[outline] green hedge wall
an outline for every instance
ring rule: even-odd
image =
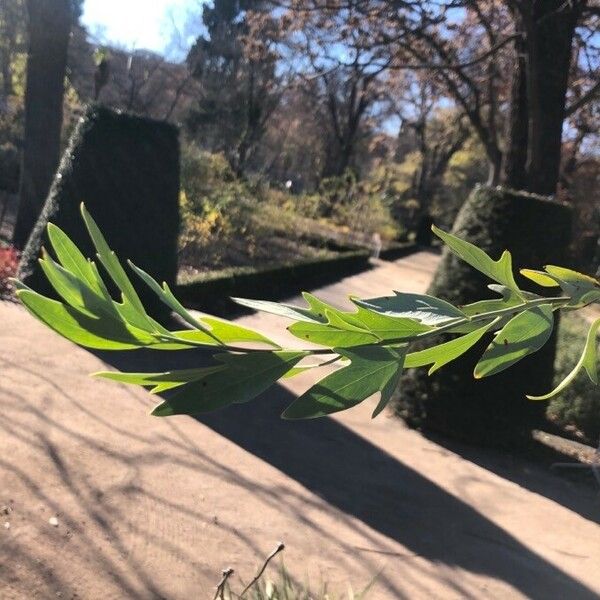
[[[47,246],[46,224],[50,221],[61,227],[88,256],[93,256],[93,250],[80,215],[79,205],[83,201],[103,232],[109,244],[122,260],[130,259],[158,279],[175,285],[177,270],[177,240],[179,229],[179,156],[178,131],[173,125],[114,112],[106,108],[90,107],[78,125],[65,152],[40,217],[23,252],[19,275],[24,282],[42,293],[52,294],[37,262],[42,246]],[[144,285],[135,281],[143,301],[149,308],[150,313],[160,319],[166,318],[167,310]]]
[[[344,254],[338,257],[287,264],[261,269],[256,269],[245,267],[203,275],[189,282],[180,284],[177,289],[177,296],[185,306],[221,316],[231,316],[246,311],[231,301],[230,296],[276,300],[296,295],[304,290],[308,290],[328,284],[350,275],[370,268],[369,258],[370,253],[366,251],[357,251]]]

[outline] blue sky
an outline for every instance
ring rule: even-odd
[[[190,14],[199,15],[202,0],[84,0],[82,22],[99,42],[115,43],[126,48],[147,49],[162,53],[166,52],[174,57],[184,52],[173,47],[173,33],[178,30],[184,38],[180,46],[188,46],[194,35],[189,30],[189,19],[187,18]]]

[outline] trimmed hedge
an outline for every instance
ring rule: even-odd
[[[344,254],[338,257],[306,261],[259,269],[248,267],[234,268],[199,276],[191,281],[177,285],[177,296],[185,306],[221,316],[230,316],[246,311],[230,300],[231,296],[274,300],[278,300],[299,294],[303,290],[312,289],[328,284],[350,275],[369,269],[370,265],[369,261],[370,253],[366,251],[357,251]]]
[[[398,403],[398,411],[410,424],[445,434],[469,442],[486,445],[511,446],[528,439],[532,429],[539,426],[544,417],[545,403],[528,401],[525,393],[542,393],[552,388],[553,364],[555,352],[555,338],[536,354],[526,358],[506,372],[481,380],[473,380],[473,366],[492,339],[487,336],[464,356],[429,377],[425,370],[410,370],[403,376]],[[452,233],[475,244],[497,259],[506,247],[512,251],[515,270],[521,267],[539,268],[548,263],[565,264],[571,233],[571,211],[568,206],[532,194],[482,186],[475,189],[459,211]],[[446,250],[427,292],[458,305],[496,296],[487,287],[489,280]],[[517,281],[529,288],[532,284],[517,274]]]
[[[414,253],[420,250],[420,248],[417,244],[409,242],[404,243],[397,243],[391,244],[380,252],[380,259],[388,261],[394,261]]]
[[[90,107],[79,123],[69,143],[41,214],[22,255],[19,276],[30,287],[47,295],[55,296],[37,262],[42,246],[48,246],[46,228],[47,222],[53,222],[64,230],[87,256],[93,256],[94,252],[78,208],[83,200],[112,248],[123,261],[129,259],[161,281],[175,285],[177,270],[177,240],[179,229],[179,157],[178,130],[173,126],[165,123],[118,113],[102,107]],[[160,319],[167,318],[168,310],[142,282],[132,277],[143,301],[153,316]]]

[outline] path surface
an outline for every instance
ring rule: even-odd
[[[349,582],[358,590],[378,576],[370,599],[495,598],[600,598],[600,500],[593,490],[571,483],[533,465],[487,453],[445,448],[405,428],[391,416],[369,420],[370,406],[360,406],[335,418],[300,423],[280,422],[278,412],[308,380],[294,379],[294,388],[279,388],[262,400],[198,420],[187,417],[159,419],[146,416],[152,400],[144,391],[90,378],[87,374],[104,367],[101,360],[42,327],[17,306],[0,302],[0,508],[0,598],[171,599],[211,598],[222,568],[230,565],[248,581],[260,560],[280,540],[286,541],[285,564],[299,579],[325,580],[342,592]],[[326,300],[340,302],[348,292],[367,297],[397,290],[423,291],[438,259],[429,254],[417,254],[392,264],[387,263],[319,291]],[[270,331],[282,328],[276,318],[248,316],[243,321]]]

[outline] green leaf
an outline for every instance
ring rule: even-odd
[[[343,321],[360,329],[364,329],[361,322],[355,318],[355,313],[351,313],[340,309],[323,301],[307,292],[303,292],[302,295],[309,306],[308,312],[313,318],[319,322],[330,322],[332,316],[337,317]]]
[[[540,349],[548,340],[552,332],[554,323],[552,305],[544,304],[521,313],[512,318],[498,333],[477,364],[474,373],[475,378],[483,378],[501,372],[524,358]]]
[[[600,289],[598,280],[587,275],[565,268],[551,265],[547,265],[545,268],[551,278],[555,278],[565,294],[571,297],[568,307],[581,307],[591,302],[597,301],[600,296]]]
[[[134,310],[142,315],[146,314],[140,299],[114,252],[110,248],[100,230],[94,220],[82,203],[81,208],[81,212],[87,229],[95,247],[100,261],[114,282],[122,292],[125,300],[127,300]]]
[[[379,339],[376,335],[365,330],[354,326],[334,315],[327,314],[333,321],[326,324],[311,322],[299,322],[288,327],[288,331],[293,335],[309,342],[332,348],[337,347],[348,347],[365,345],[377,342]]]
[[[221,354],[214,357],[227,367],[217,372],[213,372],[174,391],[172,395],[154,409],[151,413],[156,416],[168,416],[176,414],[198,414],[220,408],[235,403],[245,402],[251,400],[266,390],[306,356],[307,352],[253,352],[246,354]]]
[[[588,275],[567,268],[551,265],[546,265],[545,268],[549,275],[563,281],[587,287],[588,288],[598,287],[600,283],[597,279]]]
[[[281,348],[278,344],[258,332],[235,323],[215,317],[208,316],[204,316],[199,320],[209,328],[209,332],[219,340],[225,344],[244,342],[264,344],[276,348]]]
[[[404,366],[406,368],[413,368],[433,364],[427,373],[430,375],[443,366],[454,360],[466,352],[480,340],[486,332],[490,330],[494,324],[494,321],[480,328],[467,334],[430,348],[407,354]]]
[[[446,301],[427,295],[399,292],[395,291],[395,296],[375,298],[365,300],[353,299],[355,304],[369,310],[379,312],[391,317],[398,317],[416,319],[427,325],[436,326],[456,318],[461,318],[465,316],[463,312]]]
[[[159,298],[164,303],[189,324],[196,329],[207,331],[207,328],[190,314],[172,294],[168,286],[165,281],[162,288],[155,279],[142,269],[136,266],[130,259],[128,263],[130,267]]]
[[[521,292],[516,283],[512,269],[512,258],[510,252],[506,251],[503,253],[498,261],[493,261],[491,257],[478,247],[455,236],[445,232],[434,226],[431,228],[435,234],[440,237],[452,252],[467,263],[482,273],[499,283],[514,291],[517,295],[521,296]]]
[[[226,365],[219,365],[211,367],[171,371],[158,373],[133,373],[113,371],[102,371],[92,374],[95,376],[126,384],[138,385],[146,387],[152,387],[151,393],[157,393],[180,386],[184,384],[199,380],[209,375],[226,369]]]
[[[539,285],[545,287],[558,287],[559,285],[557,281],[552,277],[545,273],[546,272],[530,269],[521,269],[520,273],[527,278],[533,281]]]
[[[338,352],[351,360],[349,365],[331,373],[293,402],[281,416],[286,419],[298,419],[319,417],[347,409],[358,404],[377,392],[381,392],[381,398],[373,416],[380,412],[389,401],[397,385],[402,370],[406,347],[392,349],[373,345],[352,349],[335,349]]]
[[[599,367],[598,358],[598,348],[596,339],[600,326],[600,319],[597,319],[591,326],[587,336],[583,351],[579,360],[573,369],[560,383],[557,387],[550,392],[544,395],[538,396],[526,395],[529,400],[547,400],[557,395],[565,389],[575,378],[582,369],[585,369],[592,382],[597,385],[599,384],[598,371]]]
[[[542,298],[537,294],[520,290],[517,292],[501,284],[489,284],[487,287],[492,291],[500,294],[505,302],[516,304],[522,304],[523,300],[529,300]]]
[[[232,297],[231,299],[238,304],[255,310],[272,314],[297,321],[312,322],[325,322],[325,318],[317,319],[312,316],[312,310],[291,305],[267,301]]]
[[[470,317],[494,311],[501,310],[522,304],[522,301],[517,301],[513,298],[509,299],[510,300],[499,299],[484,300],[468,304],[461,307],[465,314]]]
[[[58,227],[50,222],[47,227],[48,235],[49,240],[58,260],[64,269],[70,272],[76,277],[85,283],[100,296],[104,296],[104,288],[98,285],[96,274],[90,262],[83,255],[77,247],[67,235]]]
[[[66,303],[91,317],[107,316],[112,319],[120,320],[119,314],[114,305],[112,299],[101,296],[87,285],[87,281],[81,280],[51,259],[44,249],[43,258],[38,261],[49,282],[58,294]]]
[[[419,334],[431,331],[432,327],[412,318],[392,316],[371,310],[357,303],[358,308],[358,312],[350,314],[354,320],[362,325],[363,328],[374,334],[381,340],[400,340],[414,337]]]
[[[133,349],[147,346],[155,343],[155,338],[144,331],[135,329],[118,320],[105,317],[99,319],[90,317],[70,306],[66,306],[60,302],[45,297],[32,290],[22,288],[16,292],[20,300],[33,315],[52,329],[73,342],[92,349],[117,350]]]

